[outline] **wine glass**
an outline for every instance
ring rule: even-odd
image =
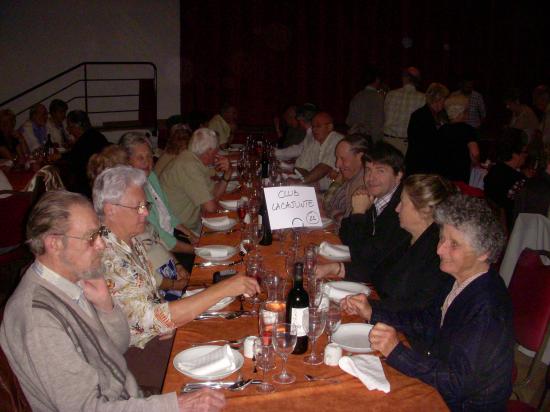
[[[304,311],[303,320],[303,324],[308,336],[311,341],[311,352],[309,356],[304,357],[304,363],[312,365],[317,365],[323,363],[323,357],[316,353],[316,342],[319,336],[323,333],[325,326],[327,314],[325,310],[311,307]]]
[[[330,304],[327,313],[326,327],[326,331],[328,336],[329,343],[332,342],[332,337],[333,333],[337,330],[340,324],[341,320],[341,312],[340,307],[334,304]]]
[[[273,346],[263,343],[261,339],[256,339],[254,346],[254,353],[256,361],[256,367],[262,371],[262,383],[257,387],[257,391],[263,393],[272,393],[275,389],[274,385],[266,381],[265,377],[266,371],[272,369],[271,365],[275,366],[274,365],[274,357]]]
[[[287,253],[285,259],[285,267],[287,274],[287,279],[292,279],[294,274],[294,265],[296,261],[296,249],[292,247],[287,250]]]
[[[288,356],[295,348],[297,341],[297,331],[296,326],[289,323],[277,323],[273,331],[272,343],[275,350],[279,355],[283,361],[281,373],[273,377],[274,382],[282,384],[288,384],[292,383],[297,379],[294,375],[287,372],[286,367]]]
[[[316,308],[320,307],[324,297],[324,283],[322,279],[316,279],[313,273],[310,275],[308,275],[308,287],[309,301],[310,307]]]
[[[244,198],[242,198],[237,201],[237,212],[239,219],[240,223],[243,224],[247,211],[247,200]]]
[[[264,274],[263,279],[263,285],[267,293],[267,301],[284,300],[285,298],[285,293],[286,279],[278,275],[274,272],[270,271]]]
[[[263,272],[263,258],[258,254],[250,254],[246,262],[246,276],[254,278],[257,280],[258,284],[261,284],[262,280]],[[253,296],[246,299],[248,302],[253,305],[252,314],[256,314],[255,306],[261,302],[261,300],[257,293]]]
[[[280,301],[267,301],[260,304],[259,318],[258,322],[259,328],[259,335],[264,345],[272,345],[272,341],[273,329],[277,323],[282,323],[285,321],[286,313],[286,302]]]
[[[287,229],[279,229],[277,232],[279,236],[279,245],[280,247],[278,252],[277,253],[278,256],[285,256],[286,254],[284,247],[285,245],[285,239],[287,235],[288,232]]]

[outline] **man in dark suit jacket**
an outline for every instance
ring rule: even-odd
[[[372,276],[376,276],[376,268],[383,260],[395,258],[396,261],[408,248],[410,243],[410,234],[400,227],[398,216],[395,209],[399,203],[402,188],[400,183],[404,173],[404,159],[401,152],[388,143],[378,142],[367,157],[365,169],[365,188],[357,190],[352,198],[352,212],[350,216],[342,220],[339,234],[342,243],[349,246],[352,261],[341,266],[340,271],[344,271],[346,280],[365,282],[372,282]]]

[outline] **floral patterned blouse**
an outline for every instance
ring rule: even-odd
[[[106,245],[102,260],[106,272],[105,276],[110,293],[121,307],[127,316],[131,334],[131,346],[144,348],[148,341],[159,335],[168,333],[175,329],[175,325],[172,321],[168,305],[160,296],[158,292],[158,285],[155,279],[151,265],[148,260],[143,244],[137,239],[132,239],[131,247],[116,237],[114,233],[111,232],[104,238]]]

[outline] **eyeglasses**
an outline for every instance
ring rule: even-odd
[[[142,215],[151,210],[152,206],[153,205],[149,202],[146,202],[142,203],[137,206],[130,206],[119,204],[117,204],[113,203],[113,205],[135,210],[138,214]]]
[[[106,237],[108,235],[109,231],[105,226],[100,226],[99,228],[87,236],[80,237],[64,234],[56,234],[54,235],[86,241],[88,241],[89,245],[93,247],[98,238],[102,237]]]

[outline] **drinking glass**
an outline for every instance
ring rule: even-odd
[[[287,274],[287,279],[293,279],[294,273],[294,265],[296,262],[296,249],[291,247],[287,251],[287,253],[285,259],[285,267]]]
[[[287,229],[278,229],[277,232],[279,236],[279,245],[280,247],[278,252],[277,253],[278,256],[285,256],[286,254],[284,247],[285,245],[285,239],[287,235],[288,232]]]
[[[310,307],[316,308],[320,307],[324,297],[324,283],[322,279],[316,279],[313,273],[310,275],[308,275],[308,283],[307,288],[309,296],[309,303]]]
[[[289,354],[291,354],[295,347],[297,340],[297,333],[296,326],[289,323],[279,323],[274,326],[272,342],[274,348],[283,361],[281,373],[273,377],[274,382],[282,384],[288,384],[292,383],[297,379],[294,375],[287,372],[286,368],[286,364]]]
[[[309,356],[304,357],[304,363],[312,365],[317,365],[323,363],[323,357],[316,353],[316,342],[319,336],[323,333],[325,326],[327,314],[325,310],[310,307],[304,312],[303,323],[304,327],[311,342],[311,352]]]
[[[259,335],[264,345],[271,345],[272,341],[273,329],[277,323],[284,323],[286,315],[286,302],[282,301],[265,301],[260,306],[258,325],[259,327]]]
[[[334,304],[330,304],[327,313],[326,328],[326,332],[328,336],[329,343],[332,342],[332,337],[333,333],[337,330],[340,324],[341,320],[341,312],[340,307]]]
[[[263,261],[262,257],[258,254],[250,254],[246,262],[246,276],[251,277],[256,279],[259,284],[261,284],[263,273]],[[252,313],[256,313],[254,305],[260,304],[261,300],[257,293],[254,296],[247,298],[247,301],[253,305]]]
[[[274,272],[270,271],[265,273],[262,279],[265,289],[267,293],[267,301],[280,300],[285,300],[285,293],[286,279],[278,275]]]
[[[254,353],[256,361],[256,367],[262,371],[262,383],[257,387],[257,391],[263,393],[272,393],[275,389],[274,385],[266,381],[266,376],[265,378],[266,371],[272,369],[271,365],[274,365],[274,357],[273,346],[264,344],[261,339],[256,339],[254,346]]]
[[[244,227],[241,231],[241,241],[244,248],[249,253],[256,249],[260,239],[259,226],[257,223],[250,223]]]
[[[237,211],[240,223],[242,224],[245,218],[247,211],[247,207],[248,203],[246,199],[242,198],[237,201]]]

